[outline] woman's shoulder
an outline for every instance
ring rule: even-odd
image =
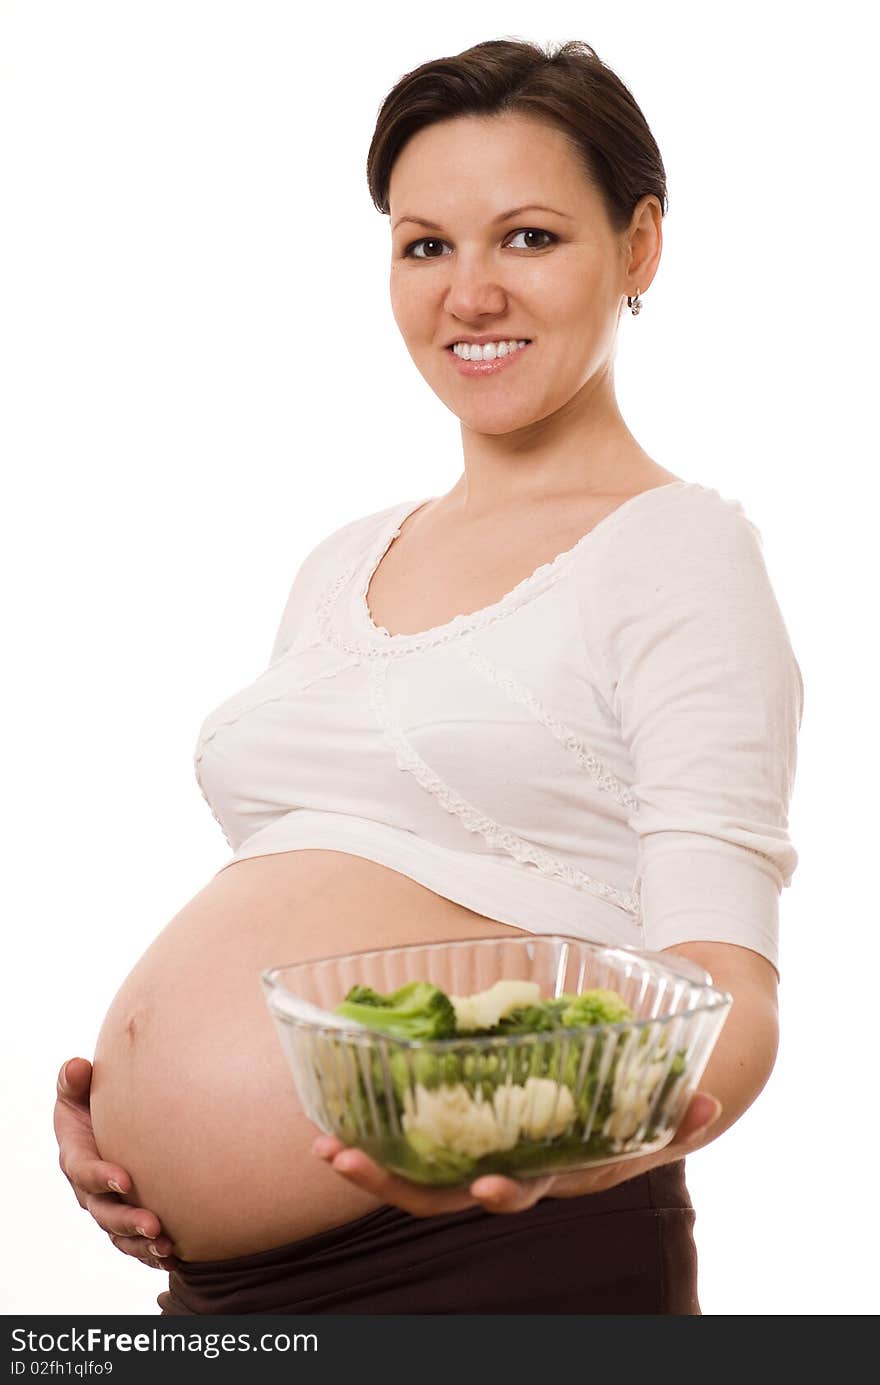
[[[370,512],[347,521],[330,533],[323,542],[329,544],[343,545],[351,541],[382,532],[395,517],[416,504],[416,501],[400,501]]]
[[[775,603],[764,555],[762,536],[740,500],[699,482],[684,482],[643,492],[610,516],[595,532],[595,542],[586,546],[576,587],[579,602],[589,606],[594,622],[615,629],[630,622],[646,623],[674,618],[684,621],[689,613],[712,609],[767,609]]]
[[[678,556],[682,559],[712,554],[718,544],[750,547],[756,541],[762,543],[760,531],[749,516],[740,500],[723,494],[717,489],[696,481],[678,480],[639,492],[611,515],[597,531],[603,561],[619,561],[646,567]]]
[[[344,566],[360,557],[365,547],[370,545],[406,507],[405,502],[399,502],[346,521],[329,532],[308,551],[306,559],[312,566],[329,562]]]

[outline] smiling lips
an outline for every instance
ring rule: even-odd
[[[517,344],[512,351],[508,349],[506,354],[497,356],[493,359],[475,360],[467,360],[457,354],[452,346],[444,348],[449,356],[454,367],[460,374],[474,376],[482,376],[494,374],[509,367],[511,363],[527,351],[532,342],[525,341],[523,345]]]

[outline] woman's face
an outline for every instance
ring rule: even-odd
[[[637,287],[627,279],[629,232],[615,235],[601,201],[561,131],[527,117],[510,114],[498,117],[458,117],[426,127],[410,139],[394,163],[389,190],[392,254],[390,282],[392,309],[410,355],[428,384],[465,426],[480,432],[500,435],[526,426],[586,397],[598,375],[611,360],[623,296]],[[449,344],[467,335],[531,341],[491,374],[466,374],[459,369]],[[656,256],[637,283],[646,289],[659,258],[659,202],[643,199],[632,222],[654,227]]]

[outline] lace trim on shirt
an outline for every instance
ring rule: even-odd
[[[370,660],[385,660],[404,656],[449,643],[472,631],[479,630],[507,616],[538,594],[533,588],[537,572],[527,579],[529,590],[515,589],[498,603],[473,614],[457,616],[449,623],[431,630],[412,634],[389,635],[382,627],[372,627],[373,642],[345,638],[334,626],[331,613],[332,608],[344,586],[353,578],[357,570],[357,565],[353,565],[330,584],[317,604],[316,617],[324,640],[345,653]],[[545,568],[539,570],[542,576]],[[365,593],[359,593],[360,600]]]
[[[470,641],[466,641],[460,652],[477,672],[508,695],[512,701],[527,708],[539,723],[545,726],[564,748],[573,754],[579,766],[590,774],[599,789],[609,793],[623,806],[638,812],[639,800],[619,778],[609,771],[597,756],[585,748],[574,732],[550,713],[535,695],[510,672],[501,669],[480,653]]]
[[[347,569],[329,585],[319,599],[316,613],[323,638],[341,650],[370,659],[399,657],[449,643],[463,634],[482,629],[510,614],[555,584],[578,554],[594,540],[594,535],[619,522],[632,507],[637,507],[646,496],[675,489],[690,491],[706,489],[696,483],[677,481],[646,490],[629,497],[596,523],[570,547],[536,569],[496,602],[473,613],[457,615],[450,621],[422,632],[393,634],[374,623],[370,614],[367,596],[370,583],[384,555],[400,532],[406,519],[427,502],[423,499],[392,512],[393,528],[383,527],[365,557],[355,559]],[[354,616],[363,633],[362,639],[345,639],[334,627],[330,612],[342,588],[360,572],[364,579],[354,597]]]
[[[386,740],[394,751],[398,767],[412,774],[419,784],[435,797],[444,809],[457,817],[468,831],[480,834],[490,846],[504,850],[521,864],[534,866],[544,875],[560,879],[566,884],[597,896],[640,918],[640,901],[637,891],[626,894],[568,864],[502,826],[459,795],[428,766],[392,721],[385,693],[388,660],[373,663],[368,675],[370,702]]]
[[[565,565],[584,540],[537,568],[497,602],[473,613],[456,615],[451,621],[422,632],[392,635],[384,627],[375,625],[369,614],[367,594],[371,580],[380,560],[402,528],[402,521],[391,534],[383,532],[365,562],[355,561],[325,589],[316,606],[316,616],[323,639],[347,653],[371,659],[395,658],[443,645],[504,618],[541,593],[542,580],[549,578],[552,585],[561,576]],[[364,630],[364,639],[347,639],[334,627],[332,609],[343,588],[356,577],[358,570],[365,574],[356,594],[358,618]]]

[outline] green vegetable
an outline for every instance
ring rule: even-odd
[[[410,1151],[416,1156],[414,1164],[428,1169],[438,1181],[445,1183],[457,1183],[470,1179],[476,1160],[463,1153],[457,1152],[444,1145],[439,1144],[427,1134],[418,1129],[413,1129],[408,1134],[406,1142]]]
[[[399,1103],[403,1101],[404,1092],[420,1084],[429,1090],[444,1084],[453,1084],[459,1081],[462,1075],[462,1063],[460,1055],[450,1052],[440,1054],[418,1049],[411,1051],[397,1050],[389,1056],[389,1065],[394,1093]],[[376,1059],[374,1059],[374,1085],[381,1090],[381,1080],[376,1073]]]
[[[519,1007],[502,1017],[495,1026],[472,1032],[484,1035],[526,1033],[534,1033],[554,1029],[559,1025],[558,1016],[559,1004],[555,1001],[541,1002]]]
[[[617,992],[601,988],[596,988],[577,995],[567,994],[517,1007],[501,1018],[496,1024],[476,1030],[468,1030],[469,1036],[482,1037],[505,1034],[545,1032],[564,1027],[585,1027],[619,1022],[634,1018],[633,1013]]]
[[[554,1167],[575,1166],[626,1151],[636,1135],[650,1142],[668,1131],[662,1117],[663,1103],[685,1071],[686,1050],[679,1050],[670,1065],[666,1041],[653,1026],[630,1028],[634,1013],[617,992],[605,988],[541,999],[535,983],[501,982],[472,996],[449,996],[430,981],[412,981],[385,995],[365,986],[353,986],[334,1013],[376,1030],[376,1042],[358,1047],[358,1062],[348,1053],[350,1094],[345,1112],[333,1101],[333,1118],[348,1138],[380,1162],[417,1182],[456,1185],[493,1171],[530,1176]],[[513,1042],[490,1047],[468,1041],[507,1036]],[[325,1083],[325,1098],[343,1095]],[[436,1049],[431,1040],[459,1040]],[[516,1042],[519,1036],[535,1035],[531,1042]]]
[[[411,981],[383,997],[368,987],[356,986],[351,989],[342,1004],[336,1007],[336,1014],[403,1039],[414,1040],[444,1039],[455,1036],[455,1010],[448,996],[433,984],[425,981]]]
[[[634,1018],[633,1012],[616,992],[600,988],[588,991],[574,997],[565,997],[570,1003],[562,1010],[560,1019],[563,1026],[590,1026],[598,1024],[611,1024]]]
[[[345,998],[345,1002],[363,1004],[378,1007],[390,1007],[391,1001],[389,997],[384,996],[367,986],[355,985],[350,989]]]

